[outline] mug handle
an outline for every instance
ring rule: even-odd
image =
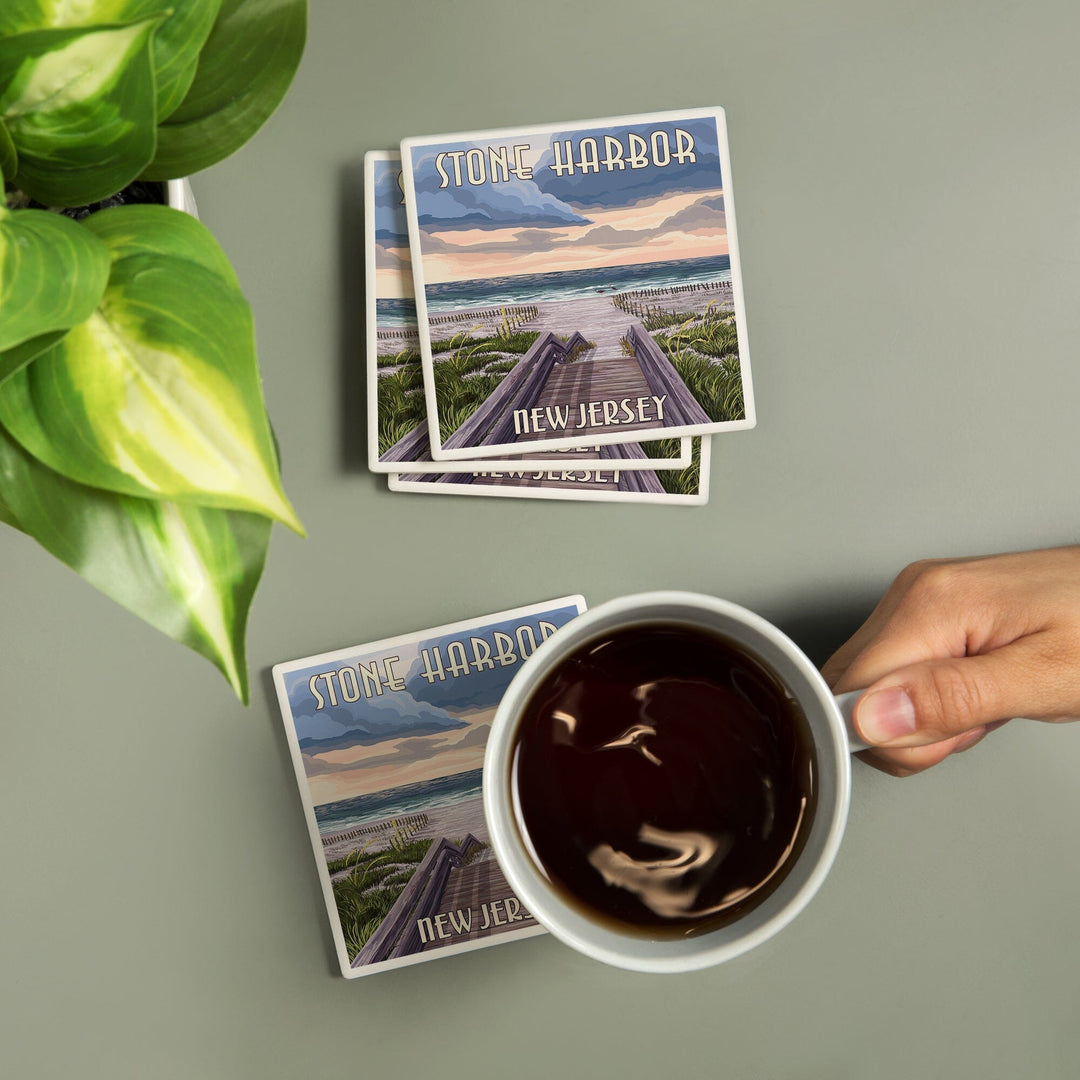
[[[846,729],[850,749],[852,753],[868,749],[871,746],[861,739],[856,730],[853,720],[854,705],[864,691],[861,689],[834,696]]]

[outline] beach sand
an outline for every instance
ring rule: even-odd
[[[608,323],[628,325],[637,319],[627,315],[612,302],[612,296],[617,295],[652,309],[657,308],[668,311],[703,313],[712,303],[712,310],[730,310],[733,304],[732,286],[728,283],[688,286],[677,288],[639,290],[616,294],[612,291],[598,292],[595,296],[557,301],[541,301],[536,304],[537,315],[519,324],[518,329],[528,331],[552,331],[565,334],[578,329],[593,341],[596,333],[590,326],[602,330]],[[432,340],[450,337],[457,333],[473,338],[491,337],[497,332],[502,320],[497,310],[487,317],[476,316],[475,309],[459,309],[439,313],[432,317],[440,321],[429,328]],[[380,353],[384,346],[380,340]]]
[[[482,797],[478,796],[443,807],[432,808],[425,811],[428,820],[421,828],[408,832],[408,839],[446,838],[458,841],[470,833],[486,844],[489,838],[483,811]],[[323,851],[328,862],[348,855],[359,848],[377,851],[389,846],[394,833],[394,821],[408,818],[416,815],[401,815],[399,819],[392,818],[364,823],[364,832],[359,836],[352,836],[353,828],[323,837]]]
[[[659,289],[636,290],[620,293],[606,290],[593,296],[561,301],[542,301],[535,304],[536,315],[516,325],[518,329],[533,331],[553,330],[560,332],[587,312],[605,315],[604,308],[609,306],[616,315],[624,314],[611,301],[612,296],[617,295],[639,304],[668,311],[703,313],[710,304],[717,310],[731,309],[734,300],[730,282]],[[526,305],[508,305],[483,309],[478,316],[475,308],[441,311],[432,315],[429,327],[432,341],[460,335],[475,339],[493,337],[504,320],[503,311],[511,311]],[[378,329],[378,354],[391,355],[406,349],[419,350],[419,336],[415,328],[384,327]]]
[[[412,328],[383,327],[377,331],[377,355],[382,356],[392,356],[407,350],[419,352],[420,346],[418,329]],[[394,370],[388,368],[383,370]]]

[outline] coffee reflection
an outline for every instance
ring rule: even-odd
[[[814,751],[807,721],[798,703],[765,666],[738,646],[717,635],[687,625],[658,623],[618,630],[585,644],[549,673],[529,699],[518,730],[512,765],[515,815],[526,846],[540,869],[567,899],[620,930],[663,936],[702,932],[728,924],[764,900],[780,884],[806,842],[814,809]]]

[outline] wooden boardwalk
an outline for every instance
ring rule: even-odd
[[[516,898],[496,862],[493,851],[488,848],[473,858],[469,863],[451,870],[436,908],[441,912],[472,910],[472,927],[467,933],[455,934],[454,943],[487,937],[505,928],[505,922],[501,926],[491,925],[483,929],[483,905],[498,902],[496,918],[505,919],[505,900]],[[448,942],[436,939],[423,944],[422,952],[445,946]],[[513,922],[515,928],[537,925],[536,920],[530,917]]]
[[[565,336],[577,329],[597,346],[573,362],[556,366],[545,384],[536,405],[541,408],[562,404],[649,396],[649,387],[638,361],[624,352],[621,341],[632,325],[642,326],[638,319],[624,312],[613,304],[608,294],[544,306],[539,315],[523,328],[530,330],[550,330]],[[549,432],[522,433],[516,441],[525,442],[552,438]],[[656,426],[655,422],[622,424],[619,430],[632,431]],[[596,430],[612,431],[602,427]]]
[[[487,936],[508,928],[536,927],[536,920],[527,914],[507,883],[490,848],[481,798],[477,797],[411,815],[368,823],[324,836],[322,846],[328,858],[336,858],[376,837],[374,850],[382,850],[401,823],[409,824],[409,839],[431,838],[432,844],[384,919],[351,963],[354,968]],[[441,923],[451,936],[432,935],[432,919],[450,914],[471,920],[467,931],[459,923]]]
[[[536,316],[523,325],[539,333],[529,350],[473,414],[444,441],[443,448],[460,452],[482,446],[508,448],[529,443],[572,439],[586,445],[594,437],[626,443],[639,431],[695,427],[710,423],[709,417],[687,388],[675,368],[636,317],[615,306],[609,294],[541,305]]]

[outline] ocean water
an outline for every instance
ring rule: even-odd
[[[524,304],[576,299],[597,295],[646,289],[659,289],[691,284],[711,284],[731,281],[730,258],[726,255],[711,258],[676,260],[625,266],[518,275],[477,280],[432,284],[426,287],[428,315],[443,313],[463,308]],[[412,300],[378,299],[377,304],[377,321],[381,327],[409,325],[415,322],[416,315]]]
[[[376,320],[378,329],[386,329],[407,327],[415,329],[417,325],[417,314],[414,298],[376,298]]]
[[[480,797],[482,769],[469,771],[346,799],[316,807],[315,816],[322,836],[355,827],[370,822],[427,811],[433,808],[443,807],[468,799]]]

